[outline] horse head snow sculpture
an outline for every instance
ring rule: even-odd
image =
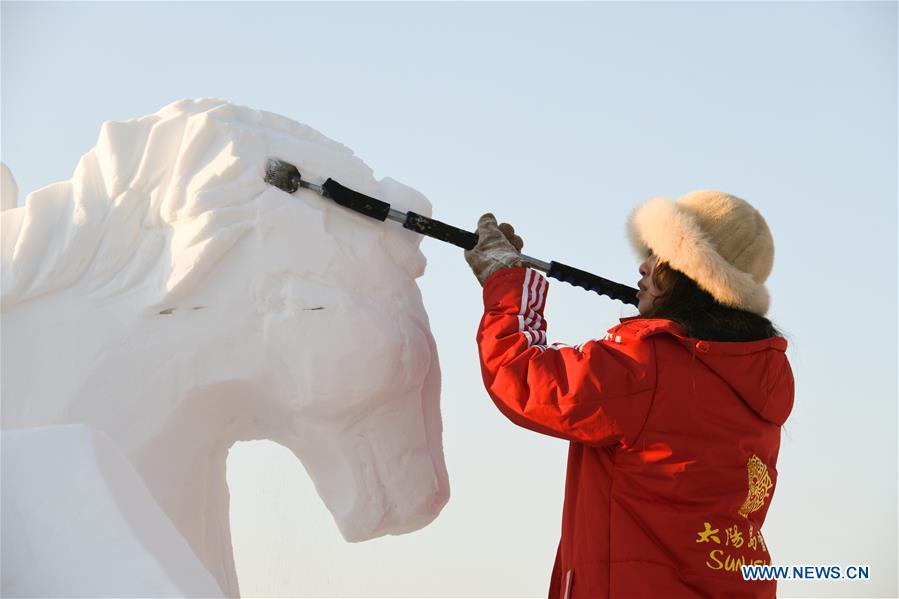
[[[272,156],[294,163],[310,180],[331,178],[404,209],[430,214],[426,198],[392,179],[375,180],[370,169],[345,147],[290,119],[214,100],[184,100],[140,119],[104,123],[98,144],[81,159],[72,179],[30,193],[25,206],[2,211],[3,415],[5,428],[82,422],[108,434],[131,461],[156,500],[229,596],[238,592],[231,549],[225,467],[228,448],[238,440],[269,439],[288,447],[303,463],[346,540],[357,541],[415,530],[432,522],[448,499],[448,479],[442,451],[437,353],[415,279],[423,273],[425,261],[418,248],[421,237],[398,227],[390,228],[332,205],[305,189],[292,196],[263,183],[265,161]]]

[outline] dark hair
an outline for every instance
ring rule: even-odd
[[[652,274],[652,281],[656,288],[662,290],[661,294],[655,298],[649,310],[641,316],[648,318],[662,318],[674,321],[681,325],[688,337],[712,341],[751,341],[782,335],[767,318],[754,313],[721,304],[709,293],[698,286],[696,282],[683,273],[671,267],[667,262],[659,261]]]

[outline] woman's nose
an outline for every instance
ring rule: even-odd
[[[645,276],[648,272],[648,269],[645,262],[644,262],[639,265],[639,269],[638,269],[641,276]]]

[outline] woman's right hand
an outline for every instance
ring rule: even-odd
[[[520,251],[523,246],[523,241],[514,231],[514,227],[506,222],[498,225],[493,214],[487,212],[478,220],[478,244],[473,248],[465,252],[465,258],[479,282],[483,285],[494,272],[503,268],[523,266]]]

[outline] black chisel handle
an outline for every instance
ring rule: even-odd
[[[552,260],[547,276],[585,289],[635,306],[639,303],[636,297],[638,290],[628,286],[608,280],[593,274]]]
[[[330,178],[322,184],[322,195],[333,200],[338,204],[370,217],[383,221],[385,221],[390,211],[390,204],[348,188]]]
[[[389,217],[396,221],[403,217],[403,228],[458,246],[465,250],[472,250],[478,242],[478,235],[431,218],[410,211],[406,213],[391,210],[390,204],[348,188],[329,178],[320,187],[322,195],[349,209],[384,222]],[[552,260],[547,276],[632,305],[637,306],[636,289],[606,279]],[[291,194],[302,186],[320,189],[316,186],[304,184],[297,168],[293,165],[278,159],[269,159],[266,164],[265,181]],[[546,268],[541,261],[540,271]]]
[[[403,227],[427,236],[449,243],[466,250],[474,248],[478,241],[478,235],[431,218],[410,211],[406,213],[406,218]]]

